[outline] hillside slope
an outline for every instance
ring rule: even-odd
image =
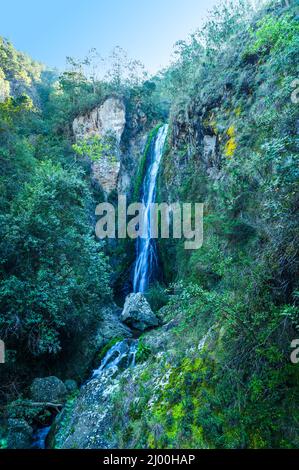
[[[163,160],[159,183],[159,201],[196,201],[205,203],[203,248],[192,252],[184,250],[183,242],[162,239],[159,243],[165,282],[174,284],[165,292],[157,285],[147,295],[153,306],[165,305],[157,312],[163,326],[140,337],[136,366],[109,378],[94,379],[83,387],[79,396],[66,411],[55,441],[57,447],[97,447],[103,445],[108,447],[197,448],[237,448],[298,447],[297,423],[298,419],[298,367],[290,362],[290,343],[297,335],[298,311],[296,306],[298,271],[298,102],[294,99],[295,81],[297,77],[299,24],[295,6],[288,8],[275,3],[256,15],[250,24],[240,21],[238,30],[200,51],[192,43],[183,49],[181,68],[174,70],[180,80],[186,80],[172,105],[168,143]],[[108,411],[103,419],[103,400]]]

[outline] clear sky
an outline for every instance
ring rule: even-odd
[[[186,39],[188,35],[200,26],[202,19],[206,17],[208,11],[218,1],[214,0],[13,0],[7,1],[1,0],[0,11],[0,35],[6,37],[14,44],[16,48],[27,53],[34,59],[42,62],[51,67],[64,68],[66,55],[82,59],[93,46],[104,56],[108,56],[112,49],[118,45],[127,50],[128,55],[132,58],[141,60],[150,72],[155,72],[162,67],[168,64],[175,42],[180,39]]]

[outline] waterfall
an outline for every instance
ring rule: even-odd
[[[155,142],[154,150],[151,154],[151,161],[148,167],[143,183],[143,197],[142,202],[145,206],[145,210],[143,214],[143,226],[146,227],[146,236],[141,238],[140,236],[137,241],[137,254],[134,275],[133,286],[134,292],[145,292],[149,284],[152,273],[154,273],[157,268],[157,250],[155,240],[151,236],[151,229],[150,210],[151,204],[155,202],[156,192],[156,185],[157,177],[168,129],[168,125],[162,125],[159,130]]]
[[[135,365],[135,360],[137,349],[138,344],[138,340],[130,340],[126,339],[118,342],[109,349],[103,358],[99,367],[93,371],[92,378],[98,377],[105,371],[109,371],[112,375],[120,369],[118,368],[127,368],[131,366],[134,367]]]

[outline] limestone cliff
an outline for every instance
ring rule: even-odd
[[[110,97],[105,100],[103,104],[95,108],[85,115],[81,115],[75,118],[72,125],[74,135],[77,141],[95,136],[104,137],[109,134],[113,135],[116,141],[117,150],[115,159],[108,158],[107,156],[103,156],[100,161],[92,162],[92,169],[93,177],[100,185],[106,194],[117,188],[118,177],[120,169],[119,148],[126,121],[126,111],[124,103],[122,99],[114,97]]]
[[[113,136],[115,142],[113,158],[103,155],[100,160],[92,163],[92,172],[94,180],[100,185],[106,195],[108,195],[114,190],[123,193],[129,194],[132,190],[134,180],[134,176],[137,172],[139,162],[145,146],[148,132],[144,129],[145,121],[144,117],[138,109],[133,115],[128,118],[124,99],[114,96],[110,96],[100,105],[96,107],[86,114],[77,116],[72,123],[72,128],[74,136],[77,142],[97,136],[103,138],[107,136]]]
[[[87,114],[76,117],[73,122],[73,131],[76,139],[80,139],[95,135],[104,135],[108,132],[113,132],[118,142],[120,142],[124,129],[126,121],[126,112],[124,103],[122,99],[114,97],[108,97],[102,105],[95,108]]]

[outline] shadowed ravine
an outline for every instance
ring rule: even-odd
[[[153,274],[157,271],[158,261],[155,240],[151,238],[151,220],[150,205],[155,202],[157,177],[167,134],[168,125],[164,125],[160,127],[155,140],[154,148],[150,155],[151,160],[148,164],[148,168],[143,181],[142,188],[143,194],[142,201],[145,207],[144,218],[147,230],[145,238],[138,238],[137,242],[136,259],[134,275],[134,293],[144,293],[148,287],[150,280],[153,280]],[[132,340],[125,339],[116,343],[110,348],[102,359],[98,368],[93,371],[90,381],[95,380],[104,381],[117,375],[119,371],[135,366],[138,343],[138,339]],[[32,448],[46,449],[46,443],[51,427],[44,427],[37,430],[34,435]]]

